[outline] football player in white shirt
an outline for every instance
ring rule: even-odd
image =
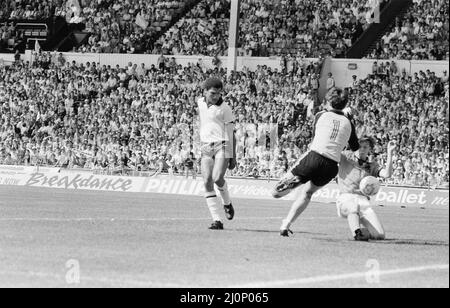
[[[200,136],[202,157],[201,160],[201,167],[205,188],[205,196],[207,204],[214,222],[209,229],[214,230],[221,230],[224,228],[220,213],[219,203],[214,186],[216,185],[220,193],[227,220],[233,220],[235,211],[231,202],[229,193],[225,176],[227,169],[233,170],[236,166],[236,147],[234,127],[235,118],[229,105],[223,101],[221,94],[223,87],[222,81],[216,78],[210,78],[204,83],[205,97],[198,99],[198,108],[200,119]]]
[[[272,194],[276,198],[282,198],[299,186],[304,185],[297,199],[294,203],[287,217],[283,222],[281,228],[280,235],[285,237],[289,236],[291,224],[300,216],[310,203],[312,195],[333,180],[338,175],[338,165],[341,159],[341,153],[348,144],[351,150],[355,151],[359,149],[359,144],[354,125],[349,118],[345,115],[343,111],[346,107],[348,98],[341,89],[336,88],[327,95],[328,110],[318,113],[315,118],[313,138],[309,151],[302,157],[298,163],[277,185]]]

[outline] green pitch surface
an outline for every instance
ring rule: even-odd
[[[418,209],[380,208],[376,209],[387,231],[388,240],[382,242],[360,243],[351,240],[346,221],[336,217],[334,205],[313,203],[293,228],[294,236],[290,238],[279,238],[278,231],[281,220],[291,206],[288,202],[272,201],[233,200],[236,210],[236,221],[225,223],[226,231],[209,231],[210,219],[203,198],[180,196],[72,191],[0,186],[0,287],[449,287],[449,209]]]

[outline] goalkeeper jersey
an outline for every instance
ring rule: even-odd
[[[381,170],[381,168],[378,163],[374,161],[372,162],[362,160],[357,157],[356,153],[349,151],[344,151],[341,156],[341,160],[339,166],[338,182],[341,193],[362,194],[359,189],[359,186],[362,179],[368,176],[378,177]]]

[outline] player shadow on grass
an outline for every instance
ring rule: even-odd
[[[423,246],[437,246],[448,247],[449,243],[444,241],[428,240],[407,239],[385,239],[387,240],[379,241],[371,241],[371,243],[390,245],[404,245]]]
[[[364,244],[373,244],[380,245],[378,244],[391,245],[400,245],[423,246],[435,246],[448,247],[450,243],[443,241],[427,240],[405,239],[387,239],[385,240],[371,240],[368,242],[357,242]],[[315,240],[336,243],[343,243],[354,242],[354,240],[349,238],[350,239],[341,239],[321,238],[311,238]]]
[[[402,245],[425,246],[435,246],[448,247],[450,243],[443,241],[428,240],[406,239],[386,239],[384,240],[372,240],[368,242],[359,242],[362,243],[373,244],[396,245]],[[237,232],[243,232],[266,233],[270,233],[279,234],[279,231],[271,230],[245,229],[247,228],[238,228],[234,229],[228,229],[228,231]],[[354,242],[354,239],[332,238],[322,238],[314,237],[309,239],[328,242],[339,243]],[[329,234],[323,233],[318,233],[303,231],[296,231],[292,237],[295,237],[295,235],[300,235],[304,234],[318,236],[329,236]]]
[[[230,229],[227,231],[241,232],[245,232],[264,233],[271,233],[278,234],[281,232],[279,231],[273,230],[269,230],[251,229],[241,228],[238,228],[234,229]],[[291,235],[294,237],[297,233],[298,235],[305,234],[306,234],[318,236],[328,235],[329,234],[321,233],[316,233],[304,231],[295,231],[294,235]]]

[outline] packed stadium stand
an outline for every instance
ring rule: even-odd
[[[261,56],[292,55],[302,54],[306,57],[318,57],[323,55],[342,56],[348,47],[355,41],[368,25],[374,5],[382,5],[382,1],[342,1],[338,2],[322,1],[280,1],[246,0],[242,2],[241,13],[241,34],[239,40],[240,54],[250,56]],[[171,54],[199,54],[212,56],[227,54],[228,24],[228,19],[225,12],[229,11],[229,1],[225,0],[218,1],[204,0],[195,8],[190,13],[159,40],[160,52]],[[206,44],[207,49],[199,49]]]
[[[241,36],[241,47],[246,55],[261,56],[302,53],[307,57],[318,57],[322,55],[340,56],[350,47],[353,41],[357,39],[367,26],[371,17],[373,5],[381,5],[380,1],[339,1],[335,2],[325,1],[274,1],[250,0],[244,2],[242,16],[243,22]]]
[[[228,38],[229,16],[230,4],[229,0],[219,0],[215,1],[207,0],[203,0],[197,5],[190,12],[160,38],[154,45],[153,54],[184,55],[206,55],[211,56],[222,55],[226,53],[228,45]]]
[[[232,175],[265,178],[279,178],[305,151],[310,140],[313,115],[324,107],[319,95],[323,56],[345,57],[351,48],[360,43],[366,31],[373,31],[380,40],[374,40],[363,49],[369,59],[448,60],[448,2],[441,0],[424,0],[404,1],[405,5],[377,28],[373,29],[374,8],[378,8],[383,16],[400,1],[356,0],[325,1],[285,0],[279,1],[243,0],[240,17],[241,21],[238,54],[244,56],[280,56],[282,63],[280,71],[261,65],[254,71],[244,70],[227,75],[225,68],[216,60],[214,70],[207,69],[200,64],[180,65],[170,55],[217,56],[227,55],[230,0],[159,1],[63,0],[32,1],[24,0],[5,0],[0,3],[0,50],[11,52],[31,48],[38,52],[31,63],[21,61],[19,51],[12,65],[0,65],[0,164],[50,165],[68,168],[86,168],[108,173],[147,174],[169,169],[179,173],[184,173],[186,156],[192,151],[198,156],[195,140],[195,101],[201,94],[200,84],[209,76],[216,75],[226,80],[226,99],[233,107],[238,117],[237,131],[239,165]],[[382,152],[389,140],[398,139],[402,150],[396,154],[394,183],[424,186],[448,185],[448,96],[448,77],[438,78],[433,72],[424,71],[412,76],[396,68],[394,62],[377,62],[368,78],[355,79],[350,89],[353,114],[360,135],[369,134],[377,137],[376,154]],[[55,50],[88,53],[145,53],[169,55],[151,67],[131,62],[127,67],[70,62]],[[318,58],[318,62],[304,60],[309,57]],[[382,163],[385,159],[384,155],[376,155]]]
[[[105,0],[98,1],[86,0],[55,0],[43,2],[24,1],[7,1],[2,4],[1,20],[12,22],[24,19],[28,20],[47,19],[51,17],[64,18],[73,31],[62,35],[73,42],[71,50],[82,52],[121,53],[162,53],[172,55],[201,55],[214,56],[227,54],[230,0],[148,1],[143,2],[135,0],[124,2]],[[302,55],[306,57],[333,56],[344,56],[347,50],[371,23],[375,8],[383,8],[388,1],[378,0],[345,0],[334,2],[322,0],[318,1],[292,0],[281,1],[243,0],[241,12],[241,34],[239,40],[239,51],[240,55],[259,56]],[[65,43],[57,45],[60,51],[68,51]],[[15,36],[9,33],[8,37]]]
[[[85,1],[87,5],[81,8],[80,15],[86,27],[84,31],[90,34],[87,42],[75,49],[75,51],[90,52],[115,53],[121,53],[148,52],[150,47],[148,43],[155,39],[155,35],[170,24],[175,18],[196,1],[164,1],[154,0],[145,2],[134,0],[125,3],[113,1]]]
[[[397,59],[420,60],[438,60],[449,59],[449,18],[448,14],[449,8],[449,2],[444,0],[435,0],[431,1],[423,0],[414,0],[413,5],[401,19],[397,19],[392,31],[387,31],[368,56],[369,58],[378,59]]]
[[[375,153],[383,153],[383,146],[389,140],[394,139],[399,141],[401,151],[396,153],[394,163],[394,174],[390,182],[397,184],[405,184],[423,186],[429,185],[434,186],[448,182],[449,159],[448,128],[448,114],[449,86],[448,77],[438,78],[434,73],[429,71],[417,73],[412,76],[408,76],[404,73],[398,73],[390,64],[381,69],[378,68],[364,80],[356,81],[353,86],[351,98],[352,106],[356,111],[355,119],[359,135],[365,135],[376,136],[377,142]],[[386,161],[386,157],[382,155],[376,159],[383,163]]]
[[[162,68],[138,66],[130,63],[128,67],[119,68],[87,64],[67,63],[62,55],[58,56],[43,53],[32,65],[20,62],[0,70],[0,145],[1,151],[0,164],[49,165],[70,168],[87,168],[103,172],[132,174],[139,171],[150,174],[161,169],[183,173],[186,158],[192,150],[198,156],[195,139],[195,105],[196,99],[201,96],[200,83],[212,74],[226,78],[224,69],[207,70],[197,65],[185,67],[176,64]],[[437,78],[434,73],[426,72],[410,76],[396,70],[394,66],[379,65],[365,80],[355,80],[351,90],[351,104],[359,135],[368,134],[377,137],[376,154],[381,153],[389,140],[395,139],[401,142],[401,151],[396,154],[394,182],[400,184],[425,185],[445,185],[448,181],[448,102],[449,89],[448,78]],[[277,178],[305,152],[311,137],[313,114],[323,107],[317,96],[317,79],[321,68],[319,63],[304,62],[297,66],[298,71],[280,71],[261,66],[254,72],[246,71],[233,73],[227,80],[226,99],[238,115],[237,136],[239,165],[233,175],[269,178]],[[384,155],[377,157],[383,163]]]
[[[57,6],[62,6],[62,0],[46,0],[42,1],[24,0],[2,0],[0,4],[0,19],[7,19],[20,20],[27,19],[29,20],[51,18],[54,14]]]

